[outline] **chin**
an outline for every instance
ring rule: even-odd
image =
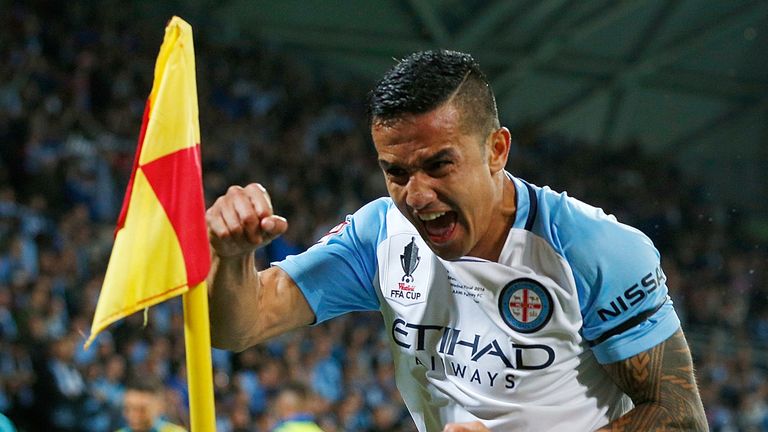
[[[435,255],[444,260],[455,260],[467,255],[469,252],[468,248],[465,250],[460,243],[460,240],[455,237],[445,242],[437,244],[430,240],[429,236],[421,230],[418,230],[421,238]]]
[[[446,260],[455,260],[460,258],[466,255],[463,251],[457,250],[449,245],[437,246],[427,241],[427,243],[432,251],[440,258]]]
[[[464,256],[464,254],[456,253],[444,254],[436,253],[437,256],[442,259],[448,261],[452,261],[457,260]]]

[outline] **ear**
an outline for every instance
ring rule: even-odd
[[[506,127],[501,127],[493,132],[490,138],[491,140],[488,153],[488,161],[491,172],[493,174],[503,169],[506,165],[510,148],[511,139],[511,135],[509,131]]]

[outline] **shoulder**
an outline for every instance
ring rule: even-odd
[[[314,422],[310,421],[290,421],[283,424],[277,428],[272,432],[322,432],[322,429],[317,426]]]
[[[537,189],[538,205],[537,223],[534,228],[535,234],[546,239],[554,250],[564,258],[571,270],[578,290],[580,306],[586,315],[595,308],[599,309],[636,284],[651,286],[651,277],[656,279],[655,285],[661,285],[660,254],[649,237],[637,229],[621,222],[600,208],[587,204],[564,193],[557,193],[546,187]]]
[[[346,218],[332,229],[323,237],[317,242],[321,244],[325,244],[332,240],[349,240],[377,244],[380,240],[386,236],[386,228],[387,214],[393,206],[393,204],[390,198],[380,198],[368,203]]]
[[[539,213],[548,223],[548,228],[562,240],[571,240],[576,237],[583,241],[596,242],[605,242],[609,240],[614,240],[617,233],[625,237],[631,237],[646,238],[644,234],[635,228],[621,222],[613,215],[607,213],[601,208],[590,205],[574,197],[569,196],[567,192],[556,192],[547,187],[538,188],[537,194],[539,205]],[[574,246],[574,244],[568,243],[563,246]]]
[[[387,197],[383,197],[370,202],[362,207],[352,215],[351,219],[355,223],[355,227],[376,236],[378,238],[384,237],[386,233],[387,215],[391,210],[395,209],[394,205],[391,199]]]
[[[646,263],[659,261],[659,254],[652,242],[644,233],[633,227],[617,220],[615,216],[607,213],[602,209],[583,202],[563,192],[558,194],[547,187],[537,188],[539,223],[536,228],[537,234],[545,237],[560,254],[565,257],[575,270],[593,268],[601,264],[625,265],[642,258]]]
[[[379,223],[385,223],[387,212],[394,207],[394,205],[390,197],[382,197],[369,202],[357,210],[352,216],[355,219],[363,221],[375,221]]]
[[[300,254],[288,256],[283,261],[272,263],[281,268],[301,290],[313,311],[318,323],[353,310],[375,310],[379,308],[379,304],[374,287],[378,263],[377,256],[377,247],[386,238],[388,213],[394,206],[389,198],[381,198],[366,204],[335,227],[314,245]]]

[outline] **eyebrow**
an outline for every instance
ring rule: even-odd
[[[449,148],[448,148],[441,150],[429,157],[424,161],[424,164],[427,164],[442,159],[449,157],[453,157],[454,155],[454,150]]]
[[[394,164],[382,159],[378,159],[378,163],[382,170],[386,170],[394,165]]]
[[[453,157],[455,153],[453,149],[448,148],[441,150],[425,159],[422,163],[422,165],[426,165],[435,161],[443,159],[447,157]],[[378,159],[378,163],[381,168],[385,171],[392,167],[399,167],[402,165],[395,163],[391,163],[383,159]]]

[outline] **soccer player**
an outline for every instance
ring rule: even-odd
[[[691,356],[667,290],[659,254],[647,237],[599,209],[545,187],[537,187],[505,171],[511,133],[499,123],[493,92],[472,56],[447,50],[413,53],[388,72],[370,94],[369,111],[372,136],[389,195],[366,204],[314,247],[260,272],[254,268],[253,251],[288,229],[286,220],[274,214],[267,191],[258,184],[231,188],[206,212],[215,263],[210,275],[212,340],[216,346],[238,351],[299,326],[316,324],[353,310],[381,310],[395,359],[397,384],[420,431],[599,431],[707,430],[706,420],[693,373]]]

